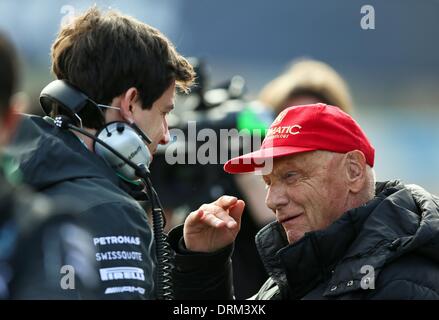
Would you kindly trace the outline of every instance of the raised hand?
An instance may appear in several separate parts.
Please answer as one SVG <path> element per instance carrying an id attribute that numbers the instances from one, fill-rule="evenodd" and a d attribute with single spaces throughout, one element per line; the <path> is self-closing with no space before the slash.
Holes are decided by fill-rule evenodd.
<path id="1" fill-rule="evenodd" d="M 190 213 L 186 219 L 184 225 L 184 239 L 187 249 L 198 252 L 212 252 L 220 249 L 232 243 L 235 239 L 240 229 L 241 218 L 245 205 L 244 201 L 239 200 L 235 197 L 227 196 L 223 196 L 213 202 L 208 204 L 204 204 L 197 210 Z"/>

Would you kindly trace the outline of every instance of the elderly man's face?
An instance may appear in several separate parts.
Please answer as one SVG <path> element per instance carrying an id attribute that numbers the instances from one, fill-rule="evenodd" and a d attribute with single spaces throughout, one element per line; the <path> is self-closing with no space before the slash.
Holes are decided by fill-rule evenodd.
<path id="1" fill-rule="evenodd" d="M 349 189 L 346 183 L 346 171 L 342 169 L 344 165 L 343 154 L 332 153 L 323 151 L 313 151 L 280 158 L 275 160 L 272 173 L 264 176 L 268 191 L 266 198 L 266 204 L 276 215 L 277 221 L 281 223 L 287 235 L 289 243 L 293 243 L 300 239 L 307 232 L 325 228 L 342 215 L 348 209 L 347 204 Z"/>

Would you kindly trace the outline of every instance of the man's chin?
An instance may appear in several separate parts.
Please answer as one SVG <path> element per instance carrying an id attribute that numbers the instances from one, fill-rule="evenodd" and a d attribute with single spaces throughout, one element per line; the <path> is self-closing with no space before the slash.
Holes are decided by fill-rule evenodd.
<path id="1" fill-rule="evenodd" d="M 302 237 L 303 239 L 304 234 L 305 233 L 301 232 L 290 230 L 291 231 L 286 231 L 287 239 L 289 244 L 293 244 L 300 240 Z"/>

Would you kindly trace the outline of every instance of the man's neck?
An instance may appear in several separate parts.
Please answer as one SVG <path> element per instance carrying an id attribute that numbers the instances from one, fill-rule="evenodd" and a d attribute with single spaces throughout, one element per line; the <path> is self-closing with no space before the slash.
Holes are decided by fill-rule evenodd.
<path id="1" fill-rule="evenodd" d="M 93 146 L 94 142 L 93 139 L 90 138 L 78 132 L 74 132 L 74 133 L 78 138 L 84 142 L 87 148 L 91 151 L 93 151 Z M 96 129 L 84 128 L 83 129 L 93 135 L 95 135 L 97 130 Z"/>
<path id="2" fill-rule="evenodd" d="M 360 193 L 359 194 L 351 195 L 348 198 L 346 202 L 346 208 L 345 212 L 354 208 L 357 208 L 365 204 L 372 199 L 374 198 L 370 196 L 369 195 L 366 189 Z"/>

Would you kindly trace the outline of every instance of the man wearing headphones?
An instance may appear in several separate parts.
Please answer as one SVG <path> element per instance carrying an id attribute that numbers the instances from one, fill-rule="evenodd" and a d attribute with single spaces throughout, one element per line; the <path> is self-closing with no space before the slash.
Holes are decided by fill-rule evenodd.
<path id="1" fill-rule="evenodd" d="M 137 200 L 147 200 L 143 186 L 129 176 L 116 172 L 107 161 L 97 154 L 93 139 L 84 134 L 63 130 L 46 118 L 31 116 L 24 119 L 23 124 L 14 144 L 13 155 L 19 163 L 25 181 L 37 190 L 53 198 L 67 195 L 76 199 L 78 208 L 81 212 L 78 216 L 91 230 L 96 251 L 95 260 L 100 263 L 99 275 L 102 287 L 98 299 L 157 299 L 155 245 L 146 212 Z M 92 135 L 102 131 L 105 137 L 112 136 L 108 128 L 113 122 L 126 123 L 150 139 L 146 152 L 153 154 L 159 144 L 165 144 L 170 140 L 166 115 L 173 109 L 175 88 L 187 90 L 195 78 L 193 69 L 184 57 L 178 54 L 167 38 L 157 30 L 128 16 L 112 11 L 101 13 L 97 8 L 93 7 L 61 29 L 52 47 L 52 70 L 56 76 L 86 95 L 97 104 L 86 105 L 74 117 L 75 124 Z M 51 116 L 70 115 L 62 106 L 55 103 L 51 107 Z"/>
<path id="2" fill-rule="evenodd" d="M 0 299 L 62 299 L 95 298 L 94 291 L 98 284 L 95 266 L 94 252 L 90 236 L 78 222 L 72 213 L 72 209 L 65 204 L 55 203 L 43 196 L 33 194 L 24 187 L 19 185 L 19 176 L 14 175 L 13 164 L 7 156 L 1 152 L 0 173 Z M 15 130 L 19 116 L 13 111 L 18 103 L 13 95 L 17 86 L 18 78 L 16 53 L 12 45 L 6 37 L 0 33 L 0 152 L 8 143 Z"/>

